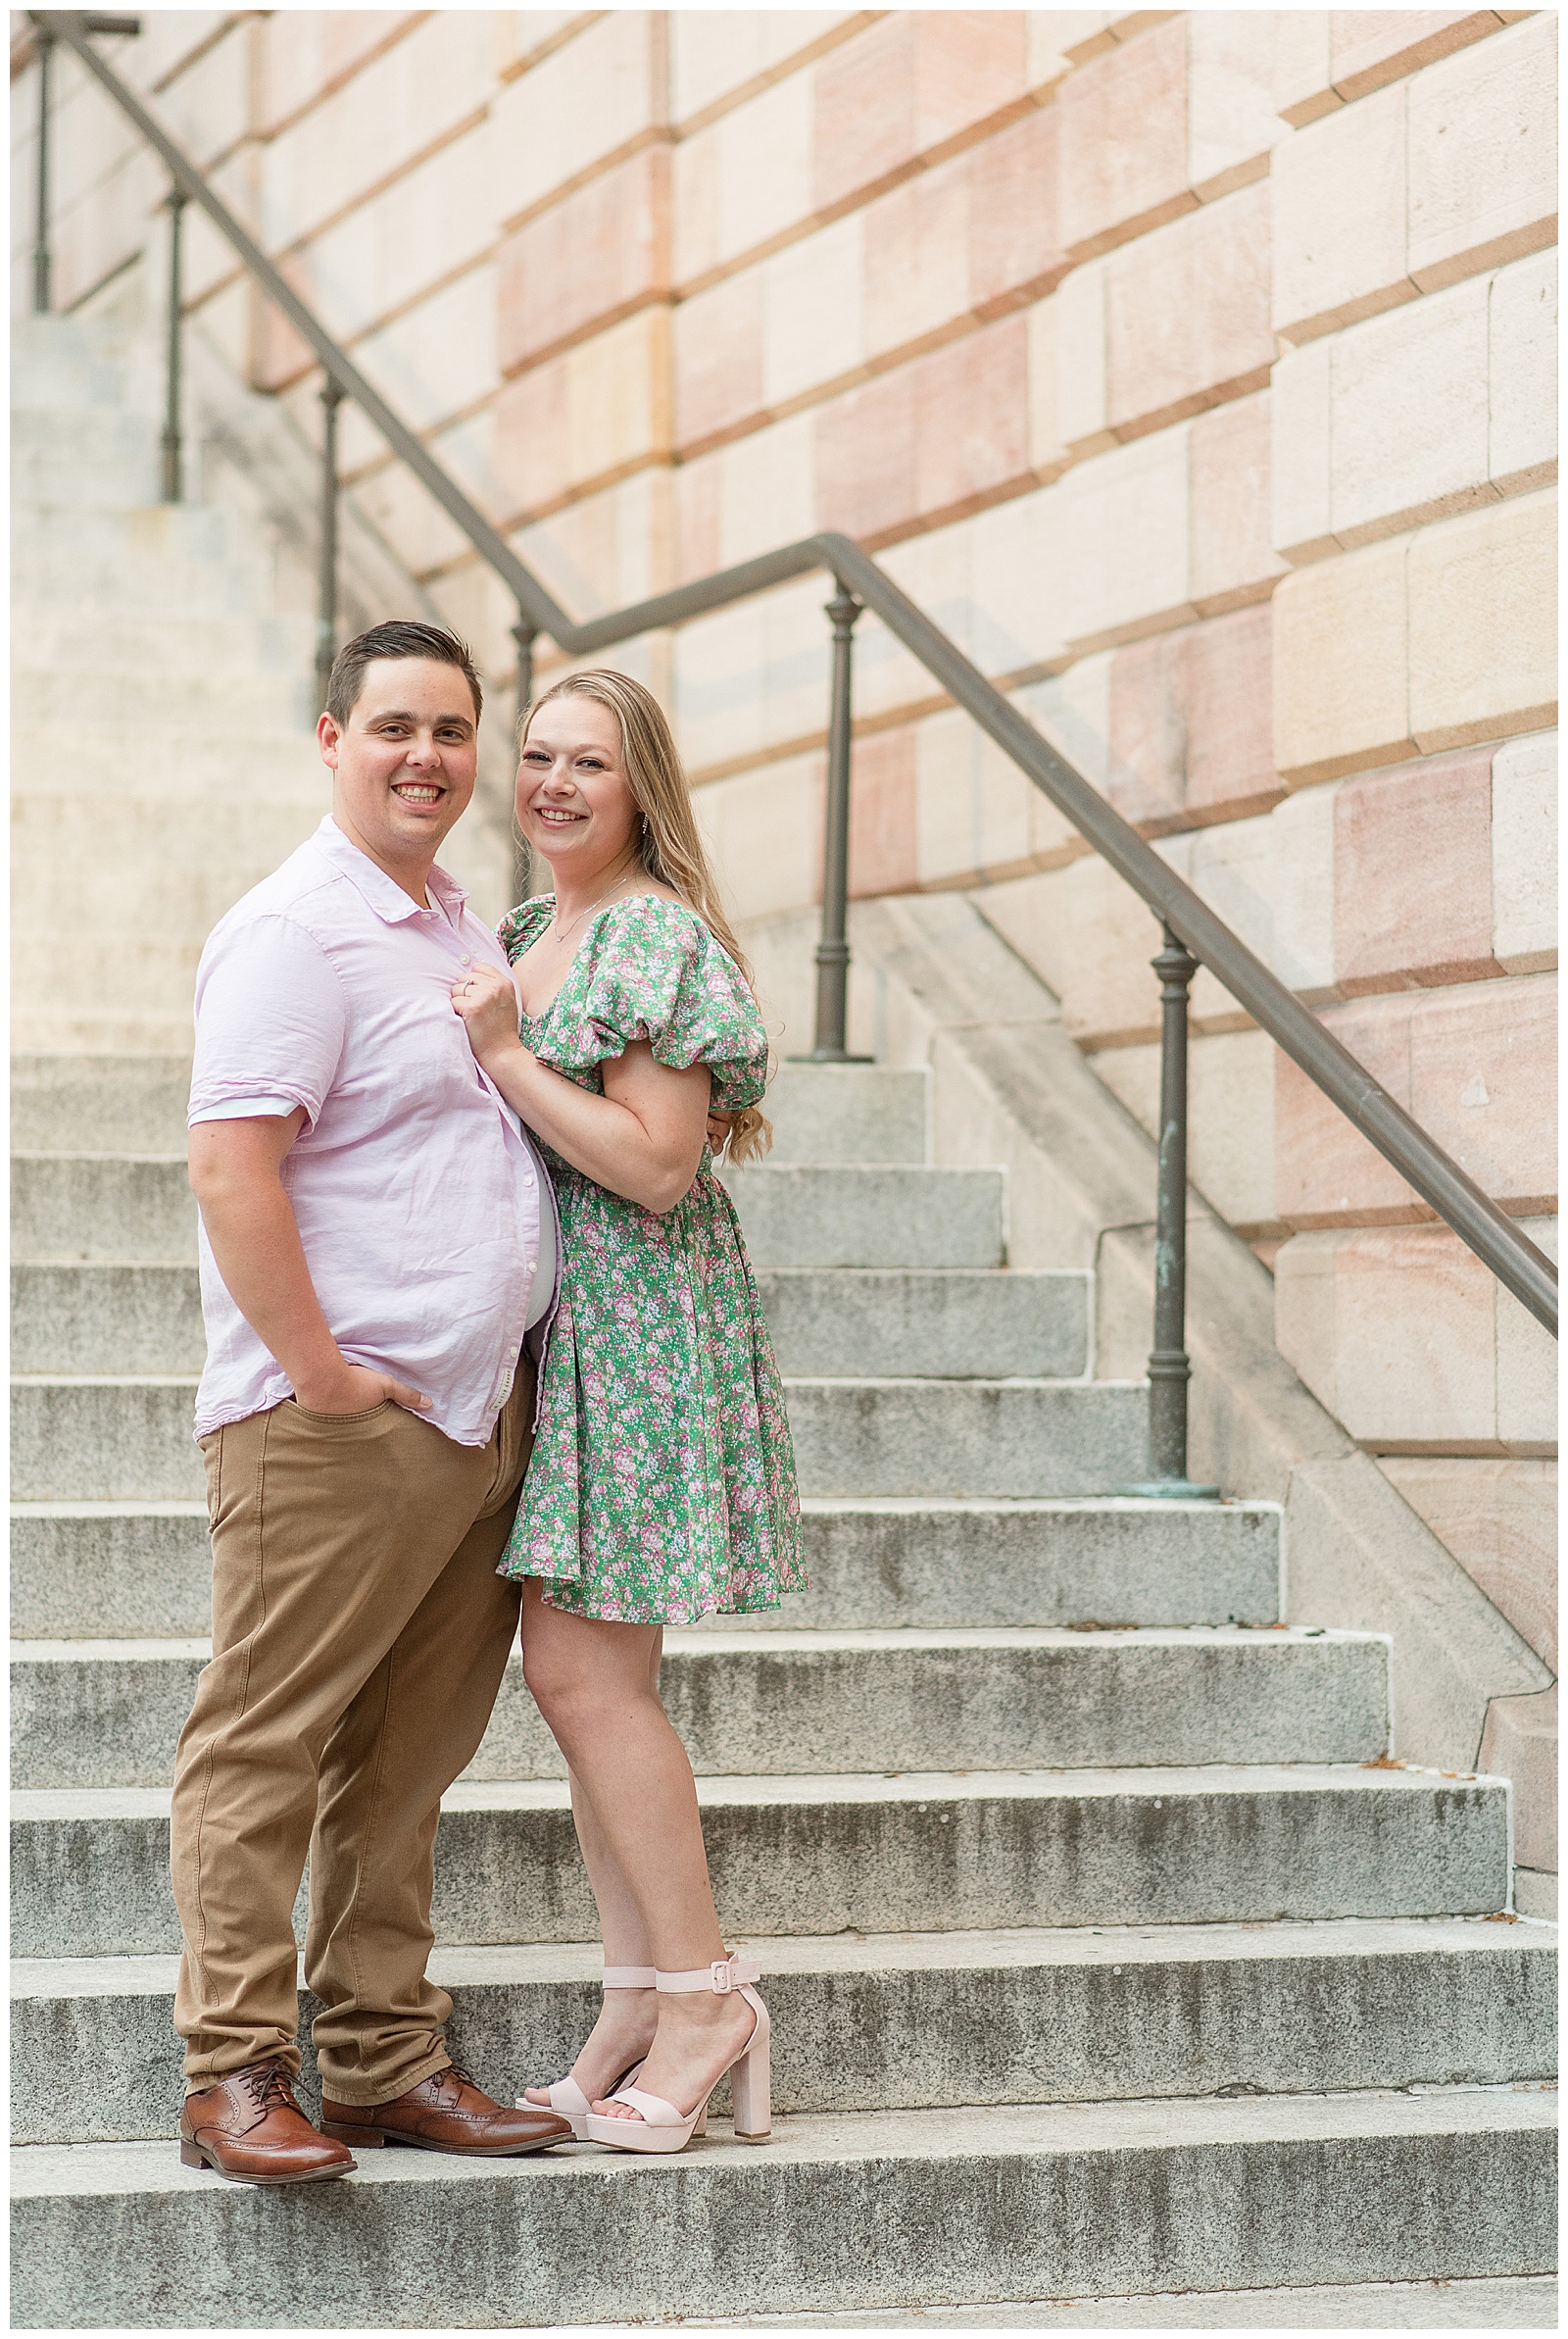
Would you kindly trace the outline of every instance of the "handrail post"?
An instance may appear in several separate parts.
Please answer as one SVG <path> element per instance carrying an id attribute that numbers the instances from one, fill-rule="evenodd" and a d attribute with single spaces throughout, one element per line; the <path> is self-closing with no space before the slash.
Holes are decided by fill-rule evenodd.
<path id="1" fill-rule="evenodd" d="M 515 762 L 519 762 L 522 743 L 522 725 L 533 695 L 534 645 L 538 630 L 520 605 L 517 623 L 510 630 L 516 645 L 515 720 L 514 732 Z M 531 853 L 519 829 L 514 806 L 512 828 L 513 851 L 512 870 L 513 903 L 519 903 L 525 898 L 532 871 Z"/>
<path id="2" fill-rule="evenodd" d="M 167 342 L 166 414 L 162 441 L 163 463 L 162 501 L 177 504 L 181 494 L 182 219 L 187 198 L 175 187 L 167 199 L 171 218 L 168 300 Z"/>
<path id="3" fill-rule="evenodd" d="M 1157 1161 L 1153 1347 L 1149 1362 L 1149 1413 L 1150 1479 L 1126 1491 L 1167 1499 L 1214 1499 L 1218 1486 L 1196 1485 L 1188 1479 L 1188 1387 L 1191 1369 L 1185 1343 L 1189 991 L 1199 964 L 1167 922 L 1163 926 L 1163 948 L 1151 964 L 1161 980 L 1162 1015 L 1160 1118 Z"/>
<path id="4" fill-rule="evenodd" d="M 336 651 L 337 608 L 337 416 L 345 394 L 330 375 L 319 393 L 323 410 L 323 434 L 320 484 L 320 521 L 316 668 L 318 709 L 324 709 L 330 673 Z"/>
<path id="5" fill-rule="evenodd" d="M 833 626 L 824 832 L 821 934 L 814 961 L 817 968 L 814 1045 L 808 1060 L 817 1063 L 867 1061 L 848 1056 L 846 1040 L 848 970 L 851 957 L 847 936 L 853 703 L 853 628 L 864 606 L 836 578 L 837 592 L 824 609 Z"/>
<path id="6" fill-rule="evenodd" d="M 54 36 L 37 26 L 34 33 L 39 71 L 39 98 L 37 138 L 35 233 L 32 257 L 33 286 L 32 309 L 42 315 L 50 311 L 52 267 L 49 237 L 49 123 L 51 96 L 51 70 Z"/>

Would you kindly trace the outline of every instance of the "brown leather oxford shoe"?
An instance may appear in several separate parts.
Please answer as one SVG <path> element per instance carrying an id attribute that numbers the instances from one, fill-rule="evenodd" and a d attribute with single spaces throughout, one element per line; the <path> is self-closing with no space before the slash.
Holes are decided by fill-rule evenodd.
<path id="1" fill-rule="evenodd" d="M 504 2157 L 536 2151 L 572 2138 L 570 2121 L 537 2107 L 506 2108 L 492 2100 L 458 2066 L 450 2064 L 396 2099 L 370 2106 L 346 2105 L 322 2096 L 322 2128 L 328 2137 L 368 2149 L 396 2143 L 432 2151 L 478 2157 Z"/>
<path id="2" fill-rule="evenodd" d="M 186 2097 L 180 2119 L 180 2160 L 185 2165 L 210 2168 L 231 2181 L 269 2185 L 315 2181 L 341 2176 L 357 2167 L 352 2154 L 317 2129 L 297 2105 L 288 2068 L 275 2059 L 249 2064 L 208 2088 Z"/>

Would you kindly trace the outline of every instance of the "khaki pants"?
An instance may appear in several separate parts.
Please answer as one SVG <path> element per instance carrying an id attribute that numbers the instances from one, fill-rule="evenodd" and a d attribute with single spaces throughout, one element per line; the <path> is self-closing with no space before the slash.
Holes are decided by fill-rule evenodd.
<path id="1" fill-rule="evenodd" d="M 355 1417 L 318 1416 L 288 1402 L 204 1437 L 214 1562 L 214 1649 L 177 1749 L 172 1818 L 172 1875 L 185 1942 L 174 2013 L 191 2090 L 267 2055 L 299 2068 L 293 1906 L 309 1850 L 312 1888 L 305 1975 L 324 2006 L 313 2028 L 323 2083 L 336 2099 L 362 2106 L 390 2100 L 445 2065 L 450 1999 L 425 1978 L 440 1796 L 472 1758 L 489 1719 L 517 1627 L 519 1587 L 497 1576 L 530 1448 L 534 1370 L 525 1358 L 488 1447 L 467 1449 L 391 1402 Z"/>

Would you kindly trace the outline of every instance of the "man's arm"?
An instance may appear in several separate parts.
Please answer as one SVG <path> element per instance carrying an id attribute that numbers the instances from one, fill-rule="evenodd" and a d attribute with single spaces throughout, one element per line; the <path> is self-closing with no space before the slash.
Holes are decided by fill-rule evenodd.
<path id="1" fill-rule="evenodd" d="M 293 1209 L 280 1179 L 281 1165 L 307 1119 L 302 1107 L 284 1117 L 198 1121 L 189 1129 L 189 1179 L 221 1281 L 243 1316 L 287 1375 L 299 1403 L 310 1411 L 340 1415 L 367 1411 L 389 1398 L 415 1412 L 428 1410 L 429 1399 L 391 1377 L 346 1361 L 332 1336 L 315 1291 Z"/>

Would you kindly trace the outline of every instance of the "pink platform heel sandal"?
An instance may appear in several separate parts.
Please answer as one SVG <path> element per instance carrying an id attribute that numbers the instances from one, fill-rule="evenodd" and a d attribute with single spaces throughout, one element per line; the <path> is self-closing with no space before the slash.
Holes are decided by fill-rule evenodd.
<path id="1" fill-rule="evenodd" d="M 755 2013 L 750 2039 L 729 2067 L 736 2140 L 763 2144 L 770 2137 L 770 2023 L 766 2007 L 751 1985 L 760 1980 L 760 1970 L 732 1954 L 707 1967 L 681 1972 L 657 1974 L 657 1988 L 663 1993 L 709 1990 L 722 1996 L 738 1990 Z M 642 2116 L 629 2120 L 590 2112 L 583 2126 L 587 2139 L 617 2150 L 662 2154 L 679 2153 L 695 2135 L 705 2133 L 708 2095 L 687 2115 L 665 2100 L 627 2083 L 612 2091 L 611 2100 L 627 2105 Z"/>
<path id="2" fill-rule="evenodd" d="M 576 2082 L 568 2075 L 538 2091 L 546 2095 L 550 2109 L 570 2121 L 574 2138 L 579 2141 L 586 2140 L 590 2102 Z M 635 1966 L 618 1967 L 605 1966 L 602 1976 L 602 1990 L 653 1988 L 657 1980 L 656 1968 Z M 643 2065 L 640 2058 L 620 2075 L 617 2086 L 625 2086 Z M 516 2109 L 543 2109 L 524 2094 L 514 2100 Z"/>

